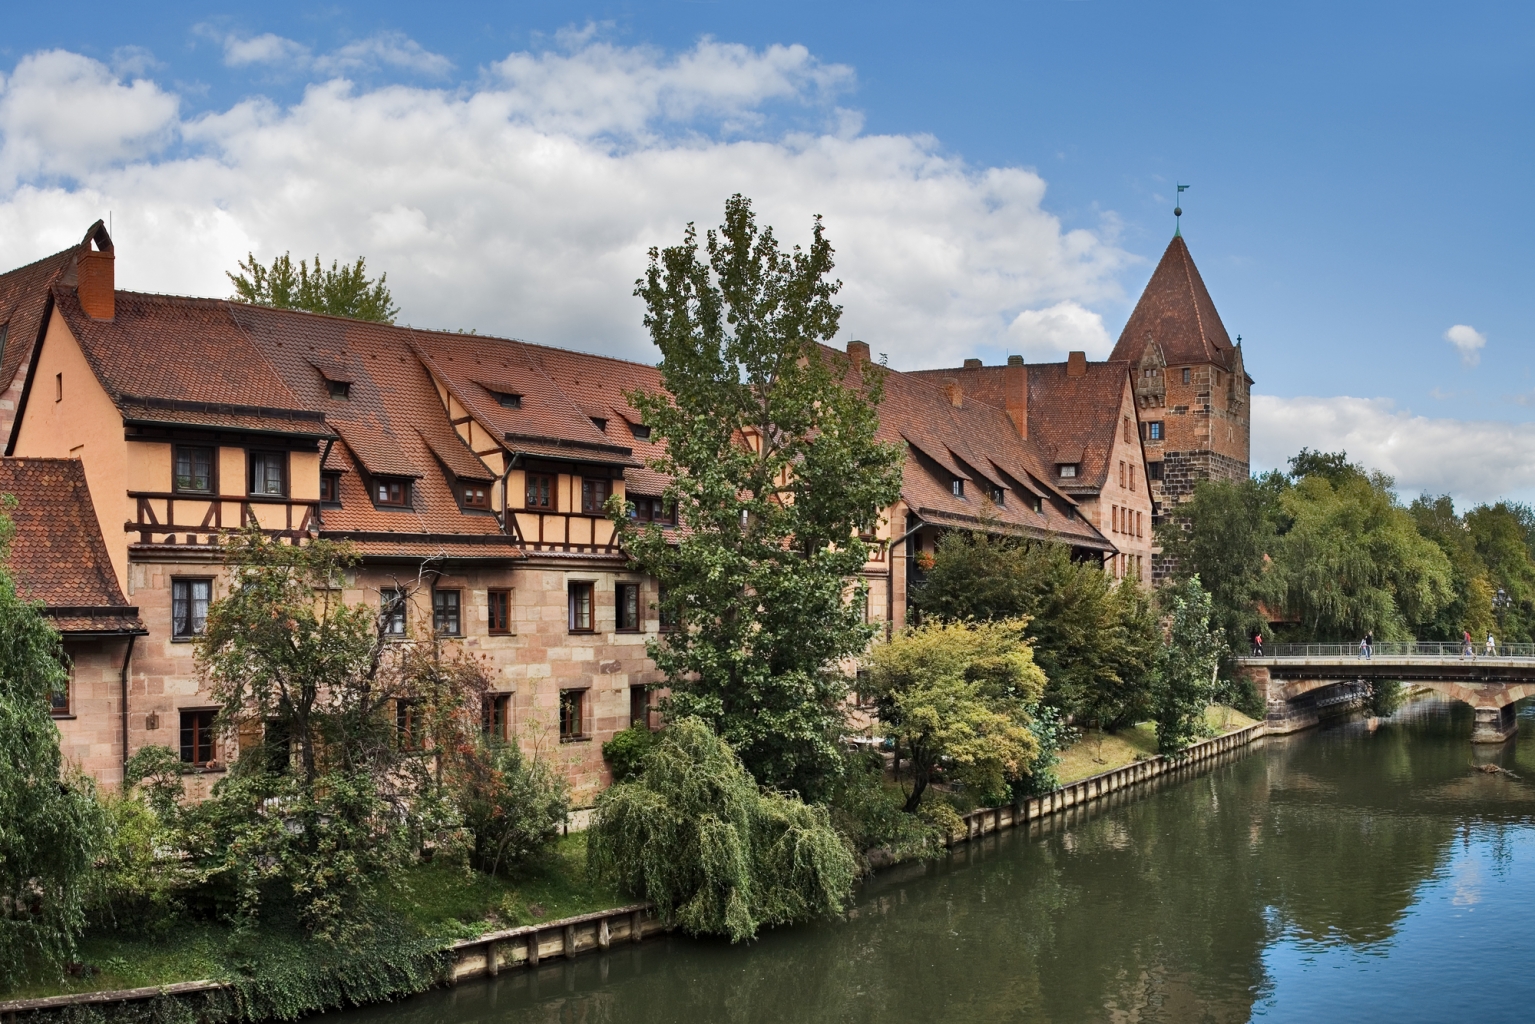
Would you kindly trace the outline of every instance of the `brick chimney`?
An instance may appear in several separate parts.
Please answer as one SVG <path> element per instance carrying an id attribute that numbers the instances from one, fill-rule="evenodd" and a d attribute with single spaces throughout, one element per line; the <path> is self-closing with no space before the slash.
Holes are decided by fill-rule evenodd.
<path id="1" fill-rule="evenodd" d="M 1084 377 L 1088 369 L 1084 351 L 1073 351 L 1068 354 L 1067 377 Z"/>
<path id="2" fill-rule="evenodd" d="M 77 294 L 82 310 L 91 318 L 101 320 L 113 319 L 115 312 L 115 279 L 113 243 L 102 221 L 98 220 L 86 233 L 77 262 Z"/>
<path id="3" fill-rule="evenodd" d="M 846 347 L 846 351 L 854 367 L 870 361 L 870 347 L 865 341 L 851 340 Z"/>
<path id="4" fill-rule="evenodd" d="M 1008 356 L 1007 364 L 1002 368 L 1005 399 L 1004 408 L 1022 439 L 1028 439 L 1028 370 L 1021 355 Z"/>
<path id="5" fill-rule="evenodd" d="M 982 366 L 982 361 L 978 358 L 966 358 L 963 362 L 963 368 L 968 370 L 971 369 L 980 369 Z"/>
<path id="6" fill-rule="evenodd" d="M 963 407 L 963 391 L 958 378 L 947 378 L 942 382 L 942 387 L 952 406 L 957 407 Z"/>

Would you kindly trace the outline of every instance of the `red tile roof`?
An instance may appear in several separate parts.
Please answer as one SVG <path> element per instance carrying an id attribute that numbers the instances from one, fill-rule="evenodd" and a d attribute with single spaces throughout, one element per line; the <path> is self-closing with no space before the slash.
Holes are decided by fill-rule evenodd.
<path id="1" fill-rule="evenodd" d="M 1149 339 L 1158 343 L 1168 366 L 1183 363 L 1212 363 L 1229 371 L 1233 369 L 1232 355 L 1233 345 L 1181 234 L 1172 239 L 1123 330 L 1110 359 L 1138 363 Z"/>
<path id="2" fill-rule="evenodd" d="M 16 527 L 8 559 L 20 593 L 28 599 L 42 601 L 54 617 L 56 626 L 65 632 L 143 632 L 137 608 L 130 606 L 122 594 L 101 534 L 81 462 L 72 459 L 0 458 L 0 494 L 13 496 L 17 504 L 6 512 Z"/>
<path id="3" fill-rule="evenodd" d="M 36 262 L 0 275 L 0 330 L 4 331 L 3 351 L 0 355 L 0 391 L 9 386 L 19 370 L 29 359 L 44 326 L 52 285 L 71 268 L 81 246 L 74 246 Z"/>

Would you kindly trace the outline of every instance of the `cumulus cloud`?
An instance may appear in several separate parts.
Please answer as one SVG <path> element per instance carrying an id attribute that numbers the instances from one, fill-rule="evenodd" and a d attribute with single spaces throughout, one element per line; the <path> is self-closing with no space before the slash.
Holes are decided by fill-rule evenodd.
<path id="1" fill-rule="evenodd" d="M 1511 494 L 1528 495 L 1535 487 L 1535 438 L 1526 424 L 1424 417 L 1397 408 L 1389 398 L 1280 398 L 1256 394 L 1253 398 L 1253 463 L 1259 467 L 1284 468 L 1289 457 L 1304 447 L 1326 451 L 1346 450 L 1351 460 L 1392 475 L 1403 495 L 1448 493 L 1467 501 L 1490 500 Z"/>
<path id="2" fill-rule="evenodd" d="M 1460 354 L 1463 365 L 1473 367 L 1479 363 L 1481 351 L 1486 343 L 1486 336 L 1472 327 L 1464 324 L 1458 324 L 1450 327 L 1443 335 L 1444 339 L 1457 349 Z"/>
<path id="3" fill-rule="evenodd" d="M 342 74 L 360 71 L 374 71 L 386 68 L 409 71 L 433 77 L 443 76 L 453 69 L 453 64 L 448 58 L 425 49 L 402 33 L 388 32 L 348 44 L 316 60 L 315 69 L 323 74 Z"/>
<path id="4" fill-rule="evenodd" d="M 1104 359 L 1111 352 L 1113 343 L 1104 325 L 1102 316 L 1069 299 L 1044 309 L 1021 311 L 1008 327 L 1008 338 L 1016 342 L 1026 357 L 1038 361 L 1058 361 L 1072 350 L 1085 351 L 1089 359 Z"/>
<path id="5" fill-rule="evenodd" d="M 246 37 L 230 34 L 223 37 L 224 61 L 227 66 L 234 67 L 298 63 L 307 64 L 311 58 L 309 48 L 293 40 L 269 32 L 257 36 Z"/>
<path id="6" fill-rule="evenodd" d="M 290 106 L 255 97 L 193 118 L 176 117 L 176 98 L 150 82 L 119 82 L 104 66 L 69 53 L 24 58 L 0 95 L 0 165 L 38 168 L 55 133 L 70 154 L 65 124 L 96 125 L 114 159 L 71 157 L 81 176 L 67 184 L 35 177 L 0 189 L 0 228 L 12 266 L 71 244 L 95 217 L 114 210 L 118 281 L 124 287 L 188 294 L 226 295 L 225 272 L 249 251 L 266 260 L 285 251 L 346 259 L 362 253 L 375 271 L 386 271 L 406 320 L 421 326 L 461 327 L 642 359 L 653 358 L 632 291 L 650 246 L 678 243 L 686 223 L 717 224 L 727 195 L 744 192 L 785 242 L 806 242 L 814 214 L 823 214 L 837 254 L 845 336 L 864 338 L 902 367 L 952 364 L 967 355 L 1052 345 L 1105 350 L 1107 339 L 1089 305 L 1120 297 L 1115 275 L 1131 258 L 1115 244 L 1113 220 L 1069 231 L 1040 207 L 1047 185 L 1032 169 L 971 166 L 924 136 L 863 134 L 837 102 L 853 74 L 794 45 L 756 49 L 706 40 L 677 55 L 584 39 L 555 52 L 514 53 L 468 85 L 439 90 L 396 84 L 367 89 L 340 78 L 314 83 Z M 793 132 L 775 127 L 784 109 L 804 115 Z M 44 61 L 67 66 L 70 74 L 36 72 Z M 155 153 L 152 141 L 175 135 L 179 144 Z"/>

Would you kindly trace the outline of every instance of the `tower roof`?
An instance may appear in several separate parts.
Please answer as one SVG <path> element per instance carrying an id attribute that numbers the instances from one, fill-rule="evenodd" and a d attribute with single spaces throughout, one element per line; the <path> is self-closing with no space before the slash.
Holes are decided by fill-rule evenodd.
<path id="1" fill-rule="evenodd" d="M 1148 341 L 1157 342 L 1168 365 L 1183 363 L 1212 363 L 1229 371 L 1234 370 L 1233 345 L 1182 236 L 1176 234 L 1169 244 L 1124 328 L 1109 359 L 1139 362 Z"/>

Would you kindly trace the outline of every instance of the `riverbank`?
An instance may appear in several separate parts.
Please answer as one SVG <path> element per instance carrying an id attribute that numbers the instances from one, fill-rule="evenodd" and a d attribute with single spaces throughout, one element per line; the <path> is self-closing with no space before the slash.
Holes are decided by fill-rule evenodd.
<path id="1" fill-rule="evenodd" d="M 0 1012 L 50 1010 L 94 993 L 108 1005 L 74 1006 L 104 1020 L 118 1019 L 114 1008 L 131 1002 L 149 1011 L 151 998 L 203 1001 L 195 1015 L 209 1021 L 244 1019 L 252 1003 L 309 1012 L 370 996 L 374 1000 L 397 998 L 433 985 L 538 962 L 539 957 L 569 956 L 650 934 L 661 927 L 615 890 L 592 885 L 586 880 L 584 834 L 561 836 L 543 862 L 517 879 L 491 877 L 445 865 L 424 865 L 402 876 L 380 895 L 405 952 L 396 963 L 382 941 L 347 967 L 364 976 L 351 986 L 321 976 L 340 967 L 317 960 L 297 933 L 271 924 L 243 938 L 217 923 L 189 924 L 156 936 L 93 933 L 80 942 L 80 964 L 61 984 L 35 985 L 11 993 Z M 1018 808 L 973 810 L 963 815 L 967 832 L 953 837 L 956 842 L 1126 788 L 1138 776 L 1160 775 L 1163 761 L 1155 756 L 1155 731 L 1147 722 L 1111 735 L 1090 734 L 1065 752 L 1060 767 L 1061 788 Z M 1238 732 L 1253 731 L 1254 721 L 1229 709 L 1214 707 L 1206 713 L 1211 730 L 1236 742 Z M 1209 740 L 1190 751 L 1196 760 L 1228 745 Z"/>

